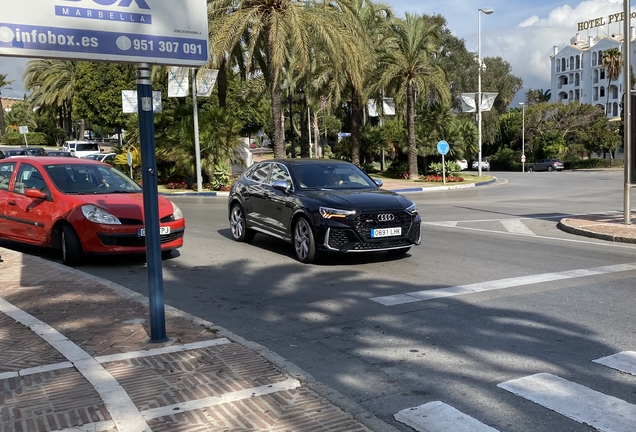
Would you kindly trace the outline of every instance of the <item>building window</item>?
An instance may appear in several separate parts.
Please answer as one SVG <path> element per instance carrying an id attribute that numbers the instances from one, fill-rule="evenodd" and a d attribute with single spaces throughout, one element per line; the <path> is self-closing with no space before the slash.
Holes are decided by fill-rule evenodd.
<path id="1" fill-rule="evenodd" d="M 611 97 L 614 99 L 618 99 L 618 87 L 614 85 L 613 84 L 610 88 Z"/>
<path id="2" fill-rule="evenodd" d="M 569 101 L 572 101 L 574 99 L 574 95 L 573 91 L 570 91 L 569 94 Z"/>
<path id="3" fill-rule="evenodd" d="M 575 91 L 575 100 L 578 101 L 580 100 L 580 91 L 581 90 L 577 89 Z"/>
<path id="4" fill-rule="evenodd" d="M 600 73 L 600 79 L 603 80 L 605 79 L 605 70 L 601 70 Z"/>
<path id="5" fill-rule="evenodd" d="M 593 84 L 598 84 L 599 78 L 599 72 L 596 68 L 594 71 L 593 69 Z"/>
<path id="6" fill-rule="evenodd" d="M 617 117 L 618 115 L 618 105 L 615 101 L 613 104 L 613 110 L 612 112 L 614 117 Z"/>
<path id="7" fill-rule="evenodd" d="M 569 62 L 570 70 L 573 70 L 575 65 L 574 61 L 574 57 L 572 56 L 571 55 Z"/>
<path id="8" fill-rule="evenodd" d="M 556 63 L 556 71 L 557 73 L 560 72 L 560 67 L 561 63 L 560 60 L 557 59 L 555 63 Z"/>
<path id="9" fill-rule="evenodd" d="M 602 86 L 601 85 L 599 92 L 599 97 L 605 97 L 605 88 Z"/>
<path id="10" fill-rule="evenodd" d="M 576 73 L 575 76 L 575 85 L 576 87 L 580 86 L 580 77 L 579 73 Z"/>
<path id="11" fill-rule="evenodd" d="M 598 87 L 594 87 L 593 90 L 593 101 L 598 101 Z"/>
<path id="12" fill-rule="evenodd" d="M 561 61 L 561 70 L 564 71 L 566 70 L 566 62 L 565 58 L 562 58 Z"/>
<path id="13" fill-rule="evenodd" d="M 598 53 L 594 52 L 592 54 L 592 66 L 596 66 L 597 64 L 597 54 Z"/>
<path id="14" fill-rule="evenodd" d="M 580 69 L 581 68 L 580 63 L 580 57 L 578 54 L 576 57 L 576 69 Z"/>

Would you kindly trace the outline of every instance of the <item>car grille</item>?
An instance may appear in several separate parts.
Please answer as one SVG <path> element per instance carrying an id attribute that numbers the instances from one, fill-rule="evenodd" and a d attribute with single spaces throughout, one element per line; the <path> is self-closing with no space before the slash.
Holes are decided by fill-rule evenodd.
<path id="1" fill-rule="evenodd" d="M 374 250 L 387 249 L 412 246 L 412 242 L 409 240 L 395 240 L 391 241 L 386 241 L 370 243 L 371 242 L 360 243 L 355 246 L 352 250 L 364 251 L 365 250 Z"/>
<path id="2" fill-rule="evenodd" d="M 347 230 L 341 229 L 337 229 L 331 228 L 329 231 L 329 237 L 328 246 L 335 249 L 339 249 L 345 245 L 345 244 L 350 242 L 347 234 Z"/>
<path id="3" fill-rule="evenodd" d="M 367 240 L 374 240 L 370 235 L 370 231 L 373 229 L 386 228 L 401 227 L 403 235 L 406 235 L 411 227 L 412 219 L 411 215 L 404 211 L 395 211 L 393 212 L 385 211 L 379 212 L 365 212 L 363 213 L 355 219 L 354 224 L 356 230 L 362 239 Z M 393 220 L 384 222 L 378 221 L 380 215 L 393 215 Z"/>
<path id="4" fill-rule="evenodd" d="M 126 234 L 122 235 L 110 234 L 98 234 L 100 241 L 106 246 L 140 247 L 146 247 L 145 237 L 139 237 L 135 234 Z M 175 230 L 168 234 L 161 236 L 161 244 L 168 243 L 184 237 L 184 229 L 180 230 Z"/>
<path id="5" fill-rule="evenodd" d="M 141 220 L 135 219 L 119 218 L 120 221 L 122 225 L 138 225 L 143 226 L 144 222 Z M 161 219 L 160 218 L 160 223 L 164 223 L 171 222 L 175 220 L 173 214 L 172 214 L 168 216 Z"/>

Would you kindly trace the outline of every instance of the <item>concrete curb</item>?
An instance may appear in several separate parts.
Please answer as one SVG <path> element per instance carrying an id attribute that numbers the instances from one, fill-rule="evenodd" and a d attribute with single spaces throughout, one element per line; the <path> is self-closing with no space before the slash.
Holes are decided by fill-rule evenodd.
<path id="1" fill-rule="evenodd" d="M 562 219 L 557 223 L 557 228 L 565 232 L 572 234 L 593 238 L 609 241 L 616 242 L 632 244 L 636 244 L 636 238 L 630 238 L 616 235 L 601 233 L 596 232 L 582 228 L 572 226 L 567 223 L 566 219 Z"/>
<path id="2" fill-rule="evenodd" d="M 488 185 L 494 183 L 498 180 L 495 176 L 493 179 L 485 182 L 467 184 L 449 185 L 444 186 L 422 187 L 415 188 L 395 189 L 390 189 L 393 191 L 399 193 L 411 193 L 430 192 L 450 190 L 459 189 L 465 189 L 475 187 Z"/>
<path id="3" fill-rule="evenodd" d="M 260 344 L 248 340 L 218 325 L 166 304 L 164 306 L 166 311 L 189 320 L 204 327 L 218 329 L 218 334 L 242 346 L 255 352 L 287 374 L 300 381 L 303 385 L 353 417 L 357 421 L 375 432 L 398 432 L 398 430 L 376 416 L 348 397 L 324 384 L 318 381 L 310 374 L 283 357 Z M 99 283 L 110 289 L 121 297 L 138 302 L 149 308 L 149 298 L 128 288 L 110 281 L 58 263 L 42 260 L 46 265 L 76 274 Z"/>
<path id="4" fill-rule="evenodd" d="M 176 196 L 180 197 L 185 196 L 213 197 L 228 197 L 230 192 L 224 191 L 216 191 L 214 192 L 182 192 L 168 193 L 162 192 L 158 194 L 165 197 Z"/>

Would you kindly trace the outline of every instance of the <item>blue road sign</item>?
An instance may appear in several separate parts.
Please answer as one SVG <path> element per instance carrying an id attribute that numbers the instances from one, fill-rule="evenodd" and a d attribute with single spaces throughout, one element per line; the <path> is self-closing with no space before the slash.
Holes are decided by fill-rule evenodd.
<path id="1" fill-rule="evenodd" d="M 262 131 L 259 131 L 258 134 L 258 136 L 262 138 L 263 136 L 264 135 Z"/>
<path id="2" fill-rule="evenodd" d="M 438 142 L 437 147 L 438 152 L 442 155 L 444 155 L 448 153 L 450 148 L 448 143 L 444 140 Z"/>

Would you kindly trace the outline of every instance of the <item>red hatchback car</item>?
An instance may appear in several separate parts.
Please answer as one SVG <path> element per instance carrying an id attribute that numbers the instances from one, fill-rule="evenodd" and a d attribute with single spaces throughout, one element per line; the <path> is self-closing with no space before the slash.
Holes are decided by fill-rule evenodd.
<path id="1" fill-rule="evenodd" d="M 25 157 L 0 160 L 0 237 L 14 241 L 55 248 L 61 251 L 64 264 L 71 266 L 80 265 L 85 254 L 120 253 L 145 253 L 145 238 L 142 189 L 124 174 L 110 165 L 92 160 L 41 156 L 37 158 Z M 166 255 L 171 251 L 182 246 L 185 229 L 185 222 L 181 210 L 169 200 L 159 196 L 159 211 L 162 254 Z"/>

